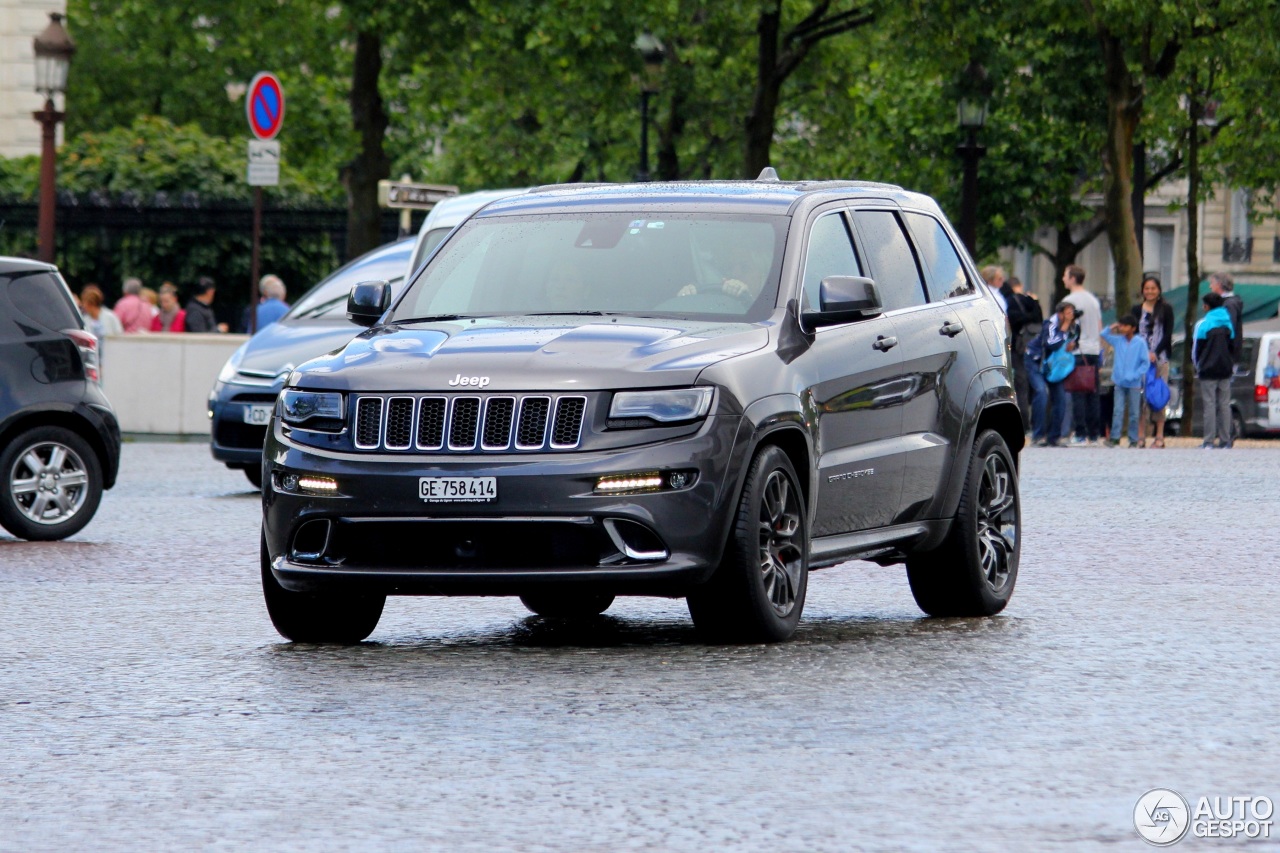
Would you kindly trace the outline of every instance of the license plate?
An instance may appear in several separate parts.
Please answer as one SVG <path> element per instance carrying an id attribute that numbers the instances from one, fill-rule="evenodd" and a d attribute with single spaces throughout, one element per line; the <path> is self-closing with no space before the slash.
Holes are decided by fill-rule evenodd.
<path id="1" fill-rule="evenodd" d="M 269 422 L 274 408 L 273 404 L 254 404 L 245 406 L 243 417 L 244 423 L 255 425 L 266 426 Z"/>
<path id="2" fill-rule="evenodd" d="M 433 503 L 454 502 L 491 502 L 497 499 L 497 477 L 424 477 L 419 479 L 419 497 L 425 501 Z"/>

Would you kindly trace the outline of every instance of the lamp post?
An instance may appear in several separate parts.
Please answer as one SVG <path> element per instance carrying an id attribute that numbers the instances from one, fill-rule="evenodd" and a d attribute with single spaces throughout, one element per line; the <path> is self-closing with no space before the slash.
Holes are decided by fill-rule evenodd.
<path id="1" fill-rule="evenodd" d="M 36 92 L 45 96 L 44 108 L 32 114 L 34 119 L 41 124 L 42 133 L 38 227 L 38 256 L 43 262 L 53 263 L 55 244 L 56 177 L 56 125 L 65 118 L 65 113 L 56 110 L 54 96 L 65 94 L 70 60 L 75 51 L 75 46 L 62 24 L 63 14 L 49 12 L 50 22 L 34 40 Z"/>
<path id="2" fill-rule="evenodd" d="M 965 141 L 955 149 L 963 161 L 963 176 L 959 236 L 972 257 L 976 252 L 976 229 L 978 194 L 978 163 L 987 151 L 978 141 L 978 133 L 985 124 L 990 93 L 987 81 L 987 74 L 982 65 L 974 61 L 967 66 L 961 88 L 961 94 L 958 104 L 958 122 L 965 134 Z"/>
<path id="3" fill-rule="evenodd" d="M 651 33 L 644 31 L 636 39 L 633 46 L 641 56 L 645 71 L 641 86 L 641 127 L 639 168 L 636 175 L 637 182 L 646 182 L 650 181 L 648 147 L 649 105 L 650 97 L 658 91 L 659 76 L 665 57 L 665 49 L 661 41 Z"/>

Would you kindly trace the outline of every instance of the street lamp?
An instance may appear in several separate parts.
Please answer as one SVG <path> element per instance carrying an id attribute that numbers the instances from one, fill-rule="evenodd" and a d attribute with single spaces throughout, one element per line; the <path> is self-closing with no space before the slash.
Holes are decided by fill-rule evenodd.
<path id="1" fill-rule="evenodd" d="M 75 46 L 62 24 L 63 14 L 49 12 L 50 22 L 34 40 L 35 70 L 35 91 L 46 98 L 43 110 L 33 113 L 34 119 L 42 125 L 42 136 L 38 225 L 38 255 L 40 260 L 50 263 L 54 261 L 56 186 L 56 160 L 55 141 L 57 124 L 65 118 L 65 113 L 55 110 L 54 96 L 65 94 L 70 60 L 75 51 Z"/>
<path id="2" fill-rule="evenodd" d="M 649 101 L 651 96 L 657 93 L 660 73 L 665 57 L 665 49 L 661 41 L 651 33 L 644 31 L 636 39 L 633 46 L 640 55 L 644 64 L 645 74 L 641 84 L 641 121 L 640 162 L 636 177 L 637 182 L 646 182 L 650 180 L 648 156 Z"/>
<path id="3" fill-rule="evenodd" d="M 977 137 L 986 120 L 990 93 L 986 69 L 975 60 L 966 67 L 961 84 L 958 106 L 958 123 L 965 132 L 965 141 L 956 148 L 964 165 L 959 232 L 961 239 L 972 257 L 976 252 L 976 228 L 978 193 L 978 162 L 987 151 L 978 141 Z"/>

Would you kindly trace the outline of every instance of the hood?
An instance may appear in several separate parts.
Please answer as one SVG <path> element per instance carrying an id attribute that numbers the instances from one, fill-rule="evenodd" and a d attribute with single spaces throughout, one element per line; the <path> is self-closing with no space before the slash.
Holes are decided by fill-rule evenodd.
<path id="1" fill-rule="evenodd" d="M 287 373 L 303 362 L 340 348 L 363 329 L 345 320 L 336 322 L 318 321 L 281 321 L 271 324 L 249 340 L 238 368 L 240 373 L 260 378 L 270 378 Z"/>
<path id="2" fill-rule="evenodd" d="M 705 367 L 727 358 L 760 349 L 768 342 L 768 330 L 754 324 L 636 318 L 527 317 L 496 318 L 378 327 L 359 335 L 341 350 L 303 364 L 299 386 L 317 389 L 377 391 L 531 391 L 597 390 L 691 384 Z"/>

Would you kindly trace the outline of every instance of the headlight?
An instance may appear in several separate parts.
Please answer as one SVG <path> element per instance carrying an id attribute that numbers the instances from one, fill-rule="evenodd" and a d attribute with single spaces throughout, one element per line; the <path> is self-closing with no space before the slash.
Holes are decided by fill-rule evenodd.
<path id="1" fill-rule="evenodd" d="M 609 412 L 610 420 L 633 421 L 639 419 L 646 419 L 660 423 L 672 423 L 692 420 L 705 416 L 709 410 L 713 395 L 713 389 L 708 387 L 625 392 L 615 393 Z"/>
<path id="2" fill-rule="evenodd" d="M 327 431 L 340 431 L 343 427 L 344 406 L 342 394 L 331 392 L 312 392 L 286 388 L 280 395 L 282 417 L 285 422 L 305 429 Z"/>
<path id="3" fill-rule="evenodd" d="M 223 383 L 231 382 L 235 377 L 242 362 L 249 342 L 245 342 L 235 351 L 222 368 L 217 378 L 218 382 Z"/>

